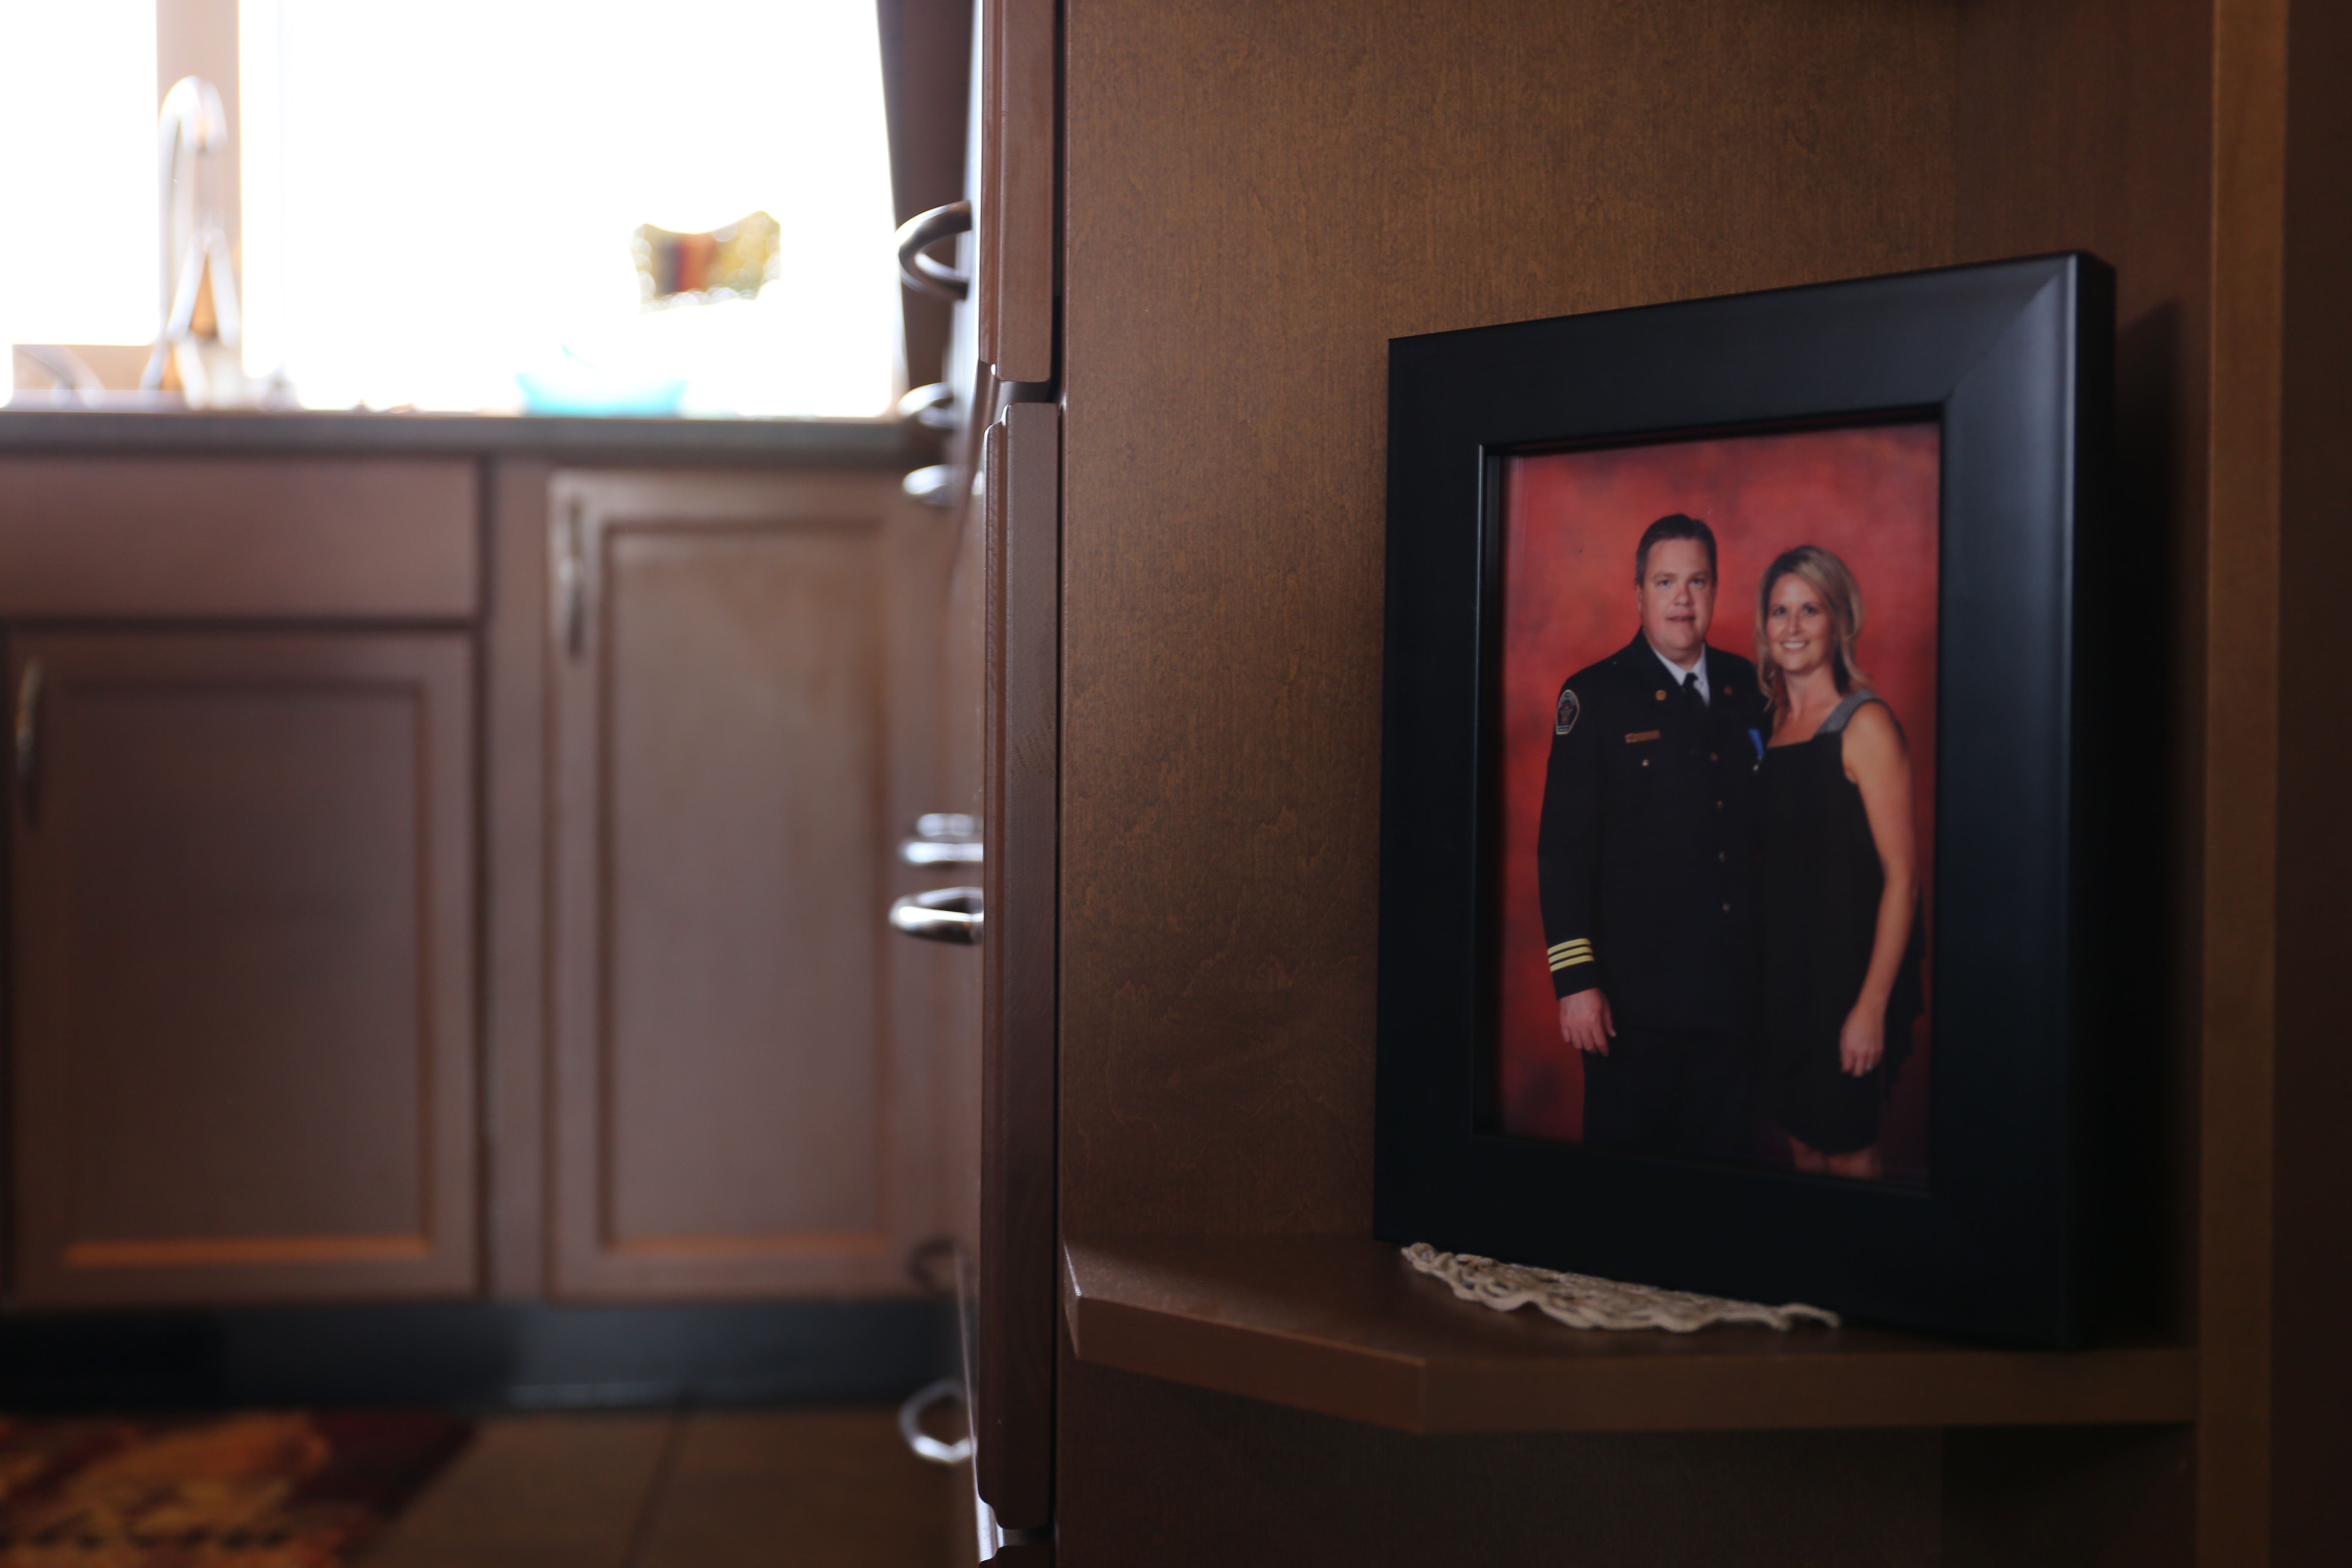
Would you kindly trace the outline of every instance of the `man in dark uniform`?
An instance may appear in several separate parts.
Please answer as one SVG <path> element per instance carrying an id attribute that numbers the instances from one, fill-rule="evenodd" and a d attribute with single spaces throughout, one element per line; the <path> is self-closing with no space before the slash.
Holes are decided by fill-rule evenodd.
<path id="1" fill-rule="evenodd" d="M 1583 1138 L 1592 1143 L 1715 1159 L 1744 1158 L 1749 1109 L 1745 1013 L 1753 992 L 1753 878 L 1747 851 L 1751 778 L 1769 732 L 1769 714 L 1750 661 L 1706 646 L 1716 599 L 1715 537 L 1705 522 L 1676 513 L 1649 525 L 1635 555 L 1640 630 L 1627 647 L 1570 677 L 1559 694 L 1538 847 L 1540 900 L 1563 1039 L 1581 1052 L 1585 1077 Z"/>

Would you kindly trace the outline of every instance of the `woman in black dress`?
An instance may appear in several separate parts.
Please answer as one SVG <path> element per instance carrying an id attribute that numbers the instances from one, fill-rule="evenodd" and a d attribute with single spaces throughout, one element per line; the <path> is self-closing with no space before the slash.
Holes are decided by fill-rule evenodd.
<path id="1" fill-rule="evenodd" d="M 1759 584 L 1758 667 L 1771 704 L 1772 733 L 1758 764 L 1756 803 L 1760 874 L 1763 973 L 1759 1073 L 1763 1108 L 1786 1135 L 1797 1168 L 1874 1181 L 1880 1177 L 1879 1121 L 1887 1089 L 1920 1009 L 1914 810 L 1909 761 L 1900 726 L 1884 700 L 1869 690 L 1853 659 L 1863 619 L 1862 594 L 1846 566 L 1830 552 L 1804 545 L 1777 557 Z"/>

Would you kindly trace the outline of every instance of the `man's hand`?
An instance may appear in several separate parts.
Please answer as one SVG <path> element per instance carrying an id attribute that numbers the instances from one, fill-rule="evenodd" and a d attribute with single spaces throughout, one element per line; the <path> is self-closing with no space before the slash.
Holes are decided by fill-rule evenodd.
<path id="1" fill-rule="evenodd" d="M 1845 1020 L 1840 1034 L 1841 1070 L 1857 1078 L 1867 1075 L 1879 1064 L 1884 1053 L 1885 1003 L 1874 1005 L 1866 999 L 1857 1005 Z"/>
<path id="2" fill-rule="evenodd" d="M 1616 1034 L 1606 995 L 1596 986 L 1559 1000 L 1559 1026 L 1563 1040 L 1578 1050 L 1605 1056 L 1609 1055 L 1608 1040 Z"/>

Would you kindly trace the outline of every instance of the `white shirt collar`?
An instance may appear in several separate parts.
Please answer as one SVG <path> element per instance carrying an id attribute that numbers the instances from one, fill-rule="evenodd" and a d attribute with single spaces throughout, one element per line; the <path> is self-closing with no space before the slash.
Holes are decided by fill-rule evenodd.
<path id="1" fill-rule="evenodd" d="M 1687 676 L 1695 673 L 1697 677 L 1696 692 L 1703 702 L 1711 702 L 1710 689 L 1706 668 L 1706 651 L 1704 644 L 1694 667 L 1687 668 L 1675 665 L 1644 637 L 1644 644 L 1668 670 L 1675 685 L 1681 686 Z"/>

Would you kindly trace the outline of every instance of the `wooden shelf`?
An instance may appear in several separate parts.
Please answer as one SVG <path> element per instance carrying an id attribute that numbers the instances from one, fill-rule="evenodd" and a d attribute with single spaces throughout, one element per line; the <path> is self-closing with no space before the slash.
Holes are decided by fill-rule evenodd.
<path id="1" fill-rule="evenodd" d="M 1527 1310 L 1507 1314 L 1454 1298 L 1445 1284 L 1413 1271 L 1393 1247 L 1357 1236 L 1132 1237 L 1064 1244 L 1064 1302 L 1076 1353 L 1084 1362 L 1418 1433 L 1674 1430 L 2176 1423 L 2197 1415 L 2197 1354 L 2176 1345 L 2116 1346 L 2067 1355 L 1976 1349 L 1881 1330 L 1730 1326 L 1693 1334 L 1575 1331 Z"/>

